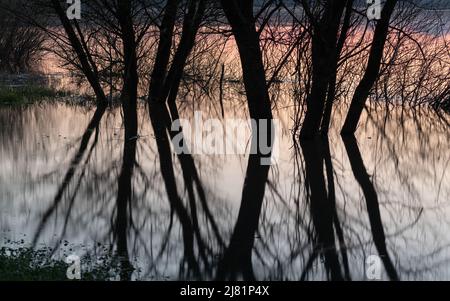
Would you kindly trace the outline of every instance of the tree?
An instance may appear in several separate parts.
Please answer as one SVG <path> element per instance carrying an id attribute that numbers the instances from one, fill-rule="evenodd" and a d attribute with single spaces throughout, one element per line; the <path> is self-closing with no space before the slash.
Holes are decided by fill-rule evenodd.
<path id="1" fill-rule="evenodd" d="M 188 58 L 195 45 L 196 36 L 203 20 L 207 4 L 207 0 L 191 0 L 187 2 L 188 10 L 184 17 L 182 31 L 179 44 L 176 48 L 173 60 L 169 66 L 169 62 L 172 49 L 172 40 L 174 36 L 174 31 L 177 12 L 179 4 L 178 1 L 169 1 L 167 2 L 160 30 L 160 39 L 158 47 L 157 54 L 151 78 L 149 97 L 149 101 L 151 104 L 156 102 L 169 104 L 171 114 L 173 119 L 178 119 L 178 113 L 176 105 L 176 100 L 184 69 Z"/>
<path id="2" fill-rule="evenodd" d="M 330 79 L 328 83 L 328 88 L 327 92 L 325 108 L 320 130 L 323 135 L 327 135 L 329 129 L 333 107 L 336 95 L 337 76 L 339 59 L 343 50 L 347 35 L 351 25 L 351 19 L 353 10 L 353 6 L 354 0 L 348 0 L 345 9 L 345 13 L 343 22 L 336 48 L 336 54 L 333 58 L 333 64 L 332 68 L 333 72 L 330 76 Z"/>
<path id="3" fill-rule="evenodd" d="M 300 139 L 310 139 L 314 137 L 318 134 L 323 117 L 328 87 L 331 78 L 337 72 L 335 71 L 338 52 L 337 47 L 338 33 L 340 28 L 341 20 L 346 5 L 346 1 L 336 0 L 326 0 L 324 6 L 323 12 L 318 19 L 311 10 L 307 1 L 303 1 L 303 5 L 305 12 L 308 16 L 313 27 L 312 36 L 312 85 L 306 101 L 307 106 L 307 110 L 300 135 Z"/>
<path id="4" fill-rule="evenodd" d="M 77 30 L 79 27 L 76 20 L 72 23 L 68 18 L 59 0 L 51 0 L 51 4 L 57 15 L 65 31 L 70 44 L 73 50 L 74 50 L 79 61 L 81 70 L 91 86 L 99 102 L 106 102 L 106 97 L 99 80 L 98 69 L 90 54 L 89 50 L 86 46 L 81 30 Z"/>
<path id="5" fill-rule="evenodd" d="M 273 143 L 273 119 L 270 99 L 260 44 L 259 34 L 256 29 L 255 18 L 253 12 L 254 5 L 253 0 L 222 0 L 221 3 L 233 33 L 238 49 L 243 73 L 243 77 L 250 117 L 254 121 L 252 130 L 256 142 L 253 144 L 257 153 L 261 155 L 264 151 L 261 149 L 266 146 L 271 150 Z M 271 156 L 271 152 L 262 155 Z M 259 122 L 264 119 L 266 123 Z"/>
<path id="6" fill-rule="evenodd" d="M 381 63 L 383 56 L 384 48 L 389 31 L 389 26 L 390 20 L 396 6 L 397 0 L 387 0 L 381 14 L 381 18 L 378 22 L 375 29 L 372 45 L 368 61 L 364 75 L 356 89 L 344 124 L 341 133 L 344 134 L 352 134 L 356 131 L 359 120 L 369 94 L 379 75 L 380 71 Z"/>
<path id="7" fill-rule="evenodd" d="M 137 91 L 139 79 L 138 77 L 137 46 L 135 32 L 133 24 L 131 0 L 122 0 L 118 2 L 117 11 L 118 20 L 120 25 L 123 48 L 124 63 L 123 82 L 123 86 L 121 96 L 121 101 L 124 113 L 124 121 L 126 125 L 125 130 L 125 140 L 129 141 L 136 138 L 138 125 L 137 124 Z"/>
<path id="8" fill-rule="evenodd" d="M 233 32 L 239 52 L 242 68 L 244 82 L 249 110 L 251 119 L 272 119 L 271 104 L 267 86 L 263 61 L 259 41 L 259 37 L 255 23 L 255 18 L 253 12 L 254 0 L 222 0 L 221 3 Z"/>

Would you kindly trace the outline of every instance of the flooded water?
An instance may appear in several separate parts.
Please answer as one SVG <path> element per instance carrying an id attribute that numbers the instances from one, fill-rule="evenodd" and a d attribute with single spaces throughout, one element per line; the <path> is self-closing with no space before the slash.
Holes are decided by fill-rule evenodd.
<path id="1" fill-rule="evenodd" d="M 18 241 L 24 246 L 53 248 L 55 258 L 68 254 L 99 254 L 105 250 L 116 252 L 135 270 L 120 278 L 150 280 L 217 279 L 298 280 L 368 280 L 378 262 L 382 280 L 450 280 L 450 135 L 448 120 L 432 112 L 395 109 L 374 109 L 365 119 L 356 139 L 342 139 L 333 127 L 329 139 L 300 144 L 293 138 L 290 107 L 279 109 L 277 115 L 283 127 L 279 135 L 280 151 L 277 163 L 269 167 L 258 165 L 249 155 L 207 155 L 179 156 L 158 146 L 145 105 L 141 105 L 139 111 L 139 136 L 132 149 L 124 140 L 121 112 L 119 108 L 108 108 L 103 116 L 93 108 L 56 102 L 43 102 L 24 106 L 0 106 L 0 247 Z M 245 113 L 240 102 L 227 102 L 226 119 Z M 183 118 L 193 118 L 193 109 L 184 109 Z M 335 120 L 338 125 L 344 112 L 338 111 Z M 208 114 L 218 114 L 212 109 Z"/>

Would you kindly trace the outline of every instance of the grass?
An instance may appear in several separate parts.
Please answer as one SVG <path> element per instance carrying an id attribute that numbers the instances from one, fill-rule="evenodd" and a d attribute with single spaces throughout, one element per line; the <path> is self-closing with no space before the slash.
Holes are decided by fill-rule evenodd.
<path id="1" fill-rule="evenodd" d="M 0 251 L 0 281 L 37 281 L 41 280 L 52 281 L 67 279 L 66 275 L 67 265 L 63 262 L 55 261 L 47 259 L 47 254 L 46 250 L 35 251 L 21 248 L 17 250 L 13 250 L 6 248 L 2 248 Z"/>
<path id="2" fill-rule="evenodd" d="M 0 281 L 68 281 L 66 274 L 70 265 L 60 260 L 52 259 L 52 250 L 49 248 L 42 248 L 38 250 L 34 250 L 29 248 L 14 248 L 4 247 L 0 249 Z M 124 270 L 120 266 L 120 259 L 116 256 L 104 256 L 96 258 L 86 255 L 81 260 L 81 281 L 101 281 L 116 280 L 117 276 Z M 127 270 L 130 274 L 135 270 Z"/>
<path id="3" fill-rule="evenodd" d="M 32 85 L 30 86 L 15 87 L 13 88 L 5 86 L 0 86 L 0 104 L 22 104 L 29 103 L 41 100 L 47 98 L 51 98 L 55 97 L 62 96 L 60 92 L 58 92 L 46 87 Z"/>

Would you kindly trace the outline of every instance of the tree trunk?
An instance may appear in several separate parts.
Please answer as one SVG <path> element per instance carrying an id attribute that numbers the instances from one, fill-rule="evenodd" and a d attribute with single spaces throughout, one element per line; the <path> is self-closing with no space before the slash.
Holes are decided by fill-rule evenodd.
<path id="1" fill-rule="evenodd" d="M 162 97 L 164 99 L 168 102 L 172 118 L 175 120 L 179 119 L 178 112 L 176 105 L 176 100 L 184 69 L 188 58 L 195 44 L 195 40 L 200 26 L 203 19 L 206 6 L 206 0 L 190 0 L 189 7 L 187 15 L 185 16 L 181 38 L 165 82 Z"/>
<path id="2" fill-rule="evenodd" d="M 338 64 L 347 36 L 350 25 L 354 0 L 347 0 L 344 19 L 337 44 L 336 51 L 336 55 L 333 62 L 333 72 L 329 81 L 328 86 L 325 108 L 320 130 L 321 134 L 325 136 L 328 135 L 333 107 L 336 95 L 336 84 L 337 80 Z"/>
<path id="3" fill-rule="evenodd" d="M 255 27 L 255 22 L 253 14 L 253 0 L 222 0 L 221 2 L 227 18 L 231 26 L 238 48 L 242 67 L 244 83 L 247 96 L 248 105 L 251 119 L 272 119 L 271 105 L 267 85 L 264 66 L 259 41 L 259 36 Z"/>
<path id="4" fill-rule="evenodd" d="M 126 141 L 130 141 L 132 139 L 136 139 L 138 126 L 137 121 L 137 89 L 138 85 L 137 56 L 136 49 L 137 47 L 132 17 L 131 0 L 118 1 L 118 18 L 121 29 L 121 36 L 123 44 L 124 65 L 123 80 L 123 84 L 121 96 L 121 100 L 124 114 L 124 122 L 128 124 L 125 127 L 125 137 Z"/>
<path id="5" fill-rule="evenodd" d="M 161 95 L 163 87 L 167 74 L 167 70 L 170 58 L 172 43 L 177 12 L 178 10 L 178 0 L 168 0 L 165 7 L 163 19 L 160 28 L 159 42 L 155 61 L 151 77 L 148 100 L 150 105 L 153 102 L 162 102 L 166 100 L 161 100 Z"/>
<path id="6" fill-rule="evenodd" d="M 369 94 L 379 75 L 385 45 L 389 30 L 389 26 L 390 20 L 396 6 L 397 0 L 387 0 L 382 11 L 381 18 L 376 26 L 374 34 L 373 41 L 365 73 L 362 79 L 356 89 L 343 127 L 341 133 L 343 135 L 355 133 L 359 122 L 359 120 Z"/>
<path id="7" fill-rule="evenodd" d="M 323 116 L 328 86 L 334 72 L 333 67 L 336 57 L 336 47 L 342 14 L 346 5 L 346 1 L 336 0 L 328 0 L 325 5 L 325 10 L 318 23 L 314 25 L 312 41 L 312 60 L 313 70 L 311 91 L 307 98 L 307 110 L 300 135 L 300 139 L 310 139 L 318 135 Z"/>
<path id="8" fill-rule="evenodd" d="M 82 43 L 78 37 L 63 8 L 61 5 L 59 0 L 52 0 L 52 5 L 58 16 L 68 37 L 70 43 L 75 52 L 80 63 L 82 68 L 82 72 L 84 73 L 94 92 L 96 96 L 98 101 L 106 103 L 107 101 L 105 94 L 102 87 L 101 87 L 99 79 L 95 71 L 95 65 L 91 65 L 88 53 L 86 53 L 83 47 Z"/>

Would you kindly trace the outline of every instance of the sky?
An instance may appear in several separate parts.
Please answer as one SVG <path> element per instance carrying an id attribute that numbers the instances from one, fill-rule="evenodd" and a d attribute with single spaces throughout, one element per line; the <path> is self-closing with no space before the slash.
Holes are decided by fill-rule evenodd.
<path id="1" fill-rule="evenodd" d="M 401 1 L 405 1 L 413 3 L 425 9 L 449 9 L 450 11 L 450 0 L 398 0 Z M 260 5 L 266 1 L 267 0 L 255 0 L 255 5 Z M 368 2 L 365 0 L 356 0 L 357 4 L 358 2 L 362 5 L 364 5 Z M 286 4 L 287 3 L 293 3 L 296 1 L 292 0 L 284 0 Z"/>

